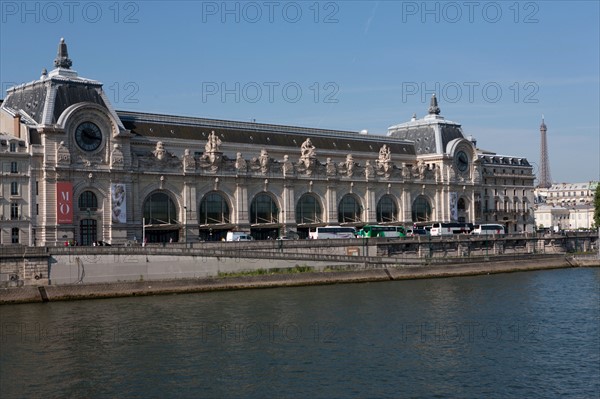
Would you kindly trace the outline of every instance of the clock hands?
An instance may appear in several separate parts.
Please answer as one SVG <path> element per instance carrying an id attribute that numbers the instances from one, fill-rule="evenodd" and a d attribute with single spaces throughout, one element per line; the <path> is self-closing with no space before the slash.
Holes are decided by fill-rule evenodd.
<path id="1" fill-rule="evenodd" d="M 84 123 L 79 125 L 76 131 L 75 137 L 76 141 L 80 148 L 86 151 L 93 151 L 97 149 L 101 145 L 102 141 L 102 134 L 99 128 L 95 124 L 91 123 Z"/>
<path id="2" fill-rule="evenodd" d="M 94 141 L 98 139 L 99 138 L 96 133 L 93 129 L 83 129 L 82 134 L 83 132 L 83 136 L 90 139 Z"/>

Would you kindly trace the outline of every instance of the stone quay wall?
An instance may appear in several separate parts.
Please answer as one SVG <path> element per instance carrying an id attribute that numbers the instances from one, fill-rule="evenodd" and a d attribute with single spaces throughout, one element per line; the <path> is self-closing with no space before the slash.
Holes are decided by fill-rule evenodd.
<path id="1" fill-rule="evenodd" d="M 476 275 L 572 267 L 562 255 L 537 255 L 526 259 L 498 260 L 476 263 L 459 263 L 408 265 L 381 265 L 377 268 L 369 269 L 313 272 L 289 274 L 272 274 L 256 276 L 213 277 L 147 281 L 127 281 L 103 283 L 91 283 L 38 286 L 26 286 L 19 288 L 0 288 L 0 304 L 7 304 L 120 297 L 203 292 L 244 289 L 250 289 L 369 282 Z"/>
<path id="2" fill-rule="evenodd" d="M 591 234 L 572 237 L 559 236 L 541 237 L 488 237 L 456 236 L 445 238 L 423 236 L 410 239 L 380 239 L 261 241 L 255 242 L 175 244 L 138 246 L 92 247 L 0 247 L 0 287 L 49 286 L 83 284 L 156 281 L 161 280 L 206 278 L 235 273 L 250 273 L 259 269 L 275 271 L 298 268 L 315 272 L 350 270 L 359 270 L 452 264 L 488 264 L 492 262 L 545 260 L 548 256 L 557 255 L 563 259 L 564 266 L 576 266 L 578 262 L 565 260 L 566 253 L 577 252 L 597 248 L 598 238 Z M 584 263 L 593 266 L 597 264 L 592 257 Z"/>

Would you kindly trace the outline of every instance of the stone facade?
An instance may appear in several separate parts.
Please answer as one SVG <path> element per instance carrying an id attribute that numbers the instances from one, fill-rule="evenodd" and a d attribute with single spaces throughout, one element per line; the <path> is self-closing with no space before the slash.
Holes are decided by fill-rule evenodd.
<path id="1" fill-rule="evenodd" d="M 541 203 L 545 203 L 557 206 L 564 206 L 587 205 L 593 204 L 595 191 L 598 184 L 597 180 L 592 182 L 578 183 L 553 183 L 550 188 L 537 188 L 535 191 L 537 202 Z"/>
<path id="2" fill-rule="evenodd" d="M 535 214 L 536 226 L 539 228 L 549 228 L 560 230 L 590 229 L 598 226 L 594 226 L 594 197 L 598 182 L 593 181 L 584 183 L 557 183 L 553 184 L 548 188 L 539 187 L 534 190 L 534 194 L 536 201 Z"/>
<path id="3" fill-rule="evenodd" d="M 565 206 L 541 203 L 536 205 L 534 212 L 536 224 L 537 228 L 549 228 L 556 231 L 563 230 L 592 229 L 596 227 L 594 224 L 594 206 L 590 204 L 586 204 Z"/>
<path id="4" fill-rule="evenodd" d="M 14 244 L 35 245 L 35 230 L 32 230 L 32 217 L 36 212 L 35 192 L 37 185 L 32 183 L 35 174 L 32 170 L 31 157 L 27 147 L 26 140 L 21 138 L 17 128 L 16 135 L 0 134 L 0 244 Z M 22 123 L 18 122 L 19 128 Z"/>
<path id="5" fill-rule="evenodd" d="M 497 155 L 479 150 L 474 140 L 464 137 L 460 125 L 441 118 L 435 97 L 426 118 L 391 127 L 387 137 L 342 131 L 129 112 L 118 112 L 113 109 L 99 82 L 82 78 L 73 70 L 63 41 L 59 47 L 57 68 L 33 82 L 9 89 L 0 109 L 0 129 L 6 136 L 23 142 L 21 161 L 29 167 L 29 177 L 19 181 L 33 194 L 21 200 L 30 216 L 21 229 L 34 231 L 23 243 L 42 245 L 64 245 L 65 241 L 91 244 L 100 241 L 116 244 L 145 239 L 152 242 L 216 240 L 232 229 L 248 230 L 258 239 L 272 238 L 291 231 L 305 237 L 310 229 L 324 225 L 409 224 L 418 221 L 500 222 L 506 225 L 509 232 L 532 231 L 535 226 L 528 205 L 534 200 L 532 167 L 522 158 Z M 0 146 L 4 163 L 4 153 L 17 156 Z M 7 209 L 6 197 L 3 193 L 2 210 Z M 2 188 L 9 183 L 3 173 Z"/>

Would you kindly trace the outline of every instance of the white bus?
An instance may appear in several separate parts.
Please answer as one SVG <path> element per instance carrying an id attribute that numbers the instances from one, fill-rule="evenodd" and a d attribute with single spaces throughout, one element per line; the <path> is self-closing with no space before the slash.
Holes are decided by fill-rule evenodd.
<path id="1" fill-rule="evenodd" d="M 313 231 L 309 231 L 309 239 L 341 239 L 356 238 L 356 229 L 353 227 L 331 226 L 326 226 L 324 227 L 318 227 Z"/>
<path id="2" fill-rule="evenodd" d="M 482 224 L 480 225 L 475 225 L 473 230 L 470 234 L 479 235 L 505 235 L 505 230 L 503 225 L 497 224 Z"/>
<path id="3" fill-rule="evenodd" d="M 458 234 L 469 234 L 471 231 L 471 225 L 467 223 L 452 222 L 448 223 L 442 223 L 436 222 L 431 225 L 430 236 L 442 236 Z"/>

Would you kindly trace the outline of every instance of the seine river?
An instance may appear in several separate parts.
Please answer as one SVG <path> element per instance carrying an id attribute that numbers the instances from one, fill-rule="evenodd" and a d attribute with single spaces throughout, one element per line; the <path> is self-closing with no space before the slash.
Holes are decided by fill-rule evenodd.
<path id="1" fill-rule="evenodd" d="M 348 398 L 352 397 L 395 398 L 595 398 L 600 394 L 600 268 L 576 268 L 484 276 L 292 288 L 286 288 L 8 306 L 1 306 L 0 389 L 2 398 L 111 397 L 254 398 Z"/>

